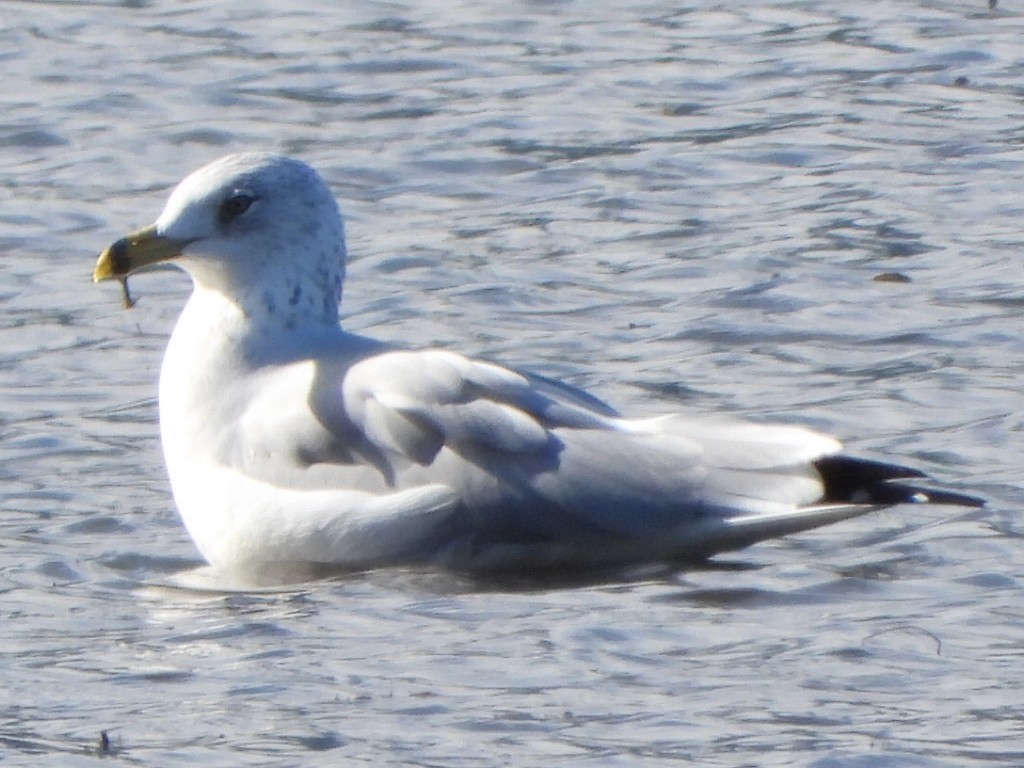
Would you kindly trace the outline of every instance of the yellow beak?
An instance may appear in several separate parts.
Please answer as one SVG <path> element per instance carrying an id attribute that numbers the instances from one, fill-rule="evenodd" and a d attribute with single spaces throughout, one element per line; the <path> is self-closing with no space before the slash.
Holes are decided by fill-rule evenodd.
<path id="1" fill-rule="evenodd" d="M 188 241 L 178 240 L 157 234 L 155 226 L 149 226 L 128 235 L 112 244 L 101 253 L 95 266 L 93 276 L 94 282 L 115 278 L 123 278 L 144 267 L 171 259 L 180 255 Z"/>

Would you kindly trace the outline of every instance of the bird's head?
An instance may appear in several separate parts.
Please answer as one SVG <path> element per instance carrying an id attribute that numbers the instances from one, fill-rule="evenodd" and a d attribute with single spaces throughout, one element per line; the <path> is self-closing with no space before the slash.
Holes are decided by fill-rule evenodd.
<path id="1" fill-rule="evenodd" d="M 247 314 L 264 313 L 278 317 L 283 324 L 300 324 L 313 319 L 336 323 L 345 265 L 344 225 L 334 197 L 320 176 L 304 162 L 270 153 L 244 153 L 226 156 L 192 173 L 175 188 L 156 222 L 117 241 L 102 252 L 94 270 L 94 280 L 119 279 L 156 264 L 172 263 L 190 273 L 198 289 L 218 291 Z"/>

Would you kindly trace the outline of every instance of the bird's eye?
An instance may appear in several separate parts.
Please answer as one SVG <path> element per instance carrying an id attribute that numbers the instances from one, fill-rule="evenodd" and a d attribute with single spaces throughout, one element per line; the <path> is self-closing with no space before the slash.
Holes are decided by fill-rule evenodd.
<path id="1" fill-rule="evenodd" d="M 220 207 L 219 214 L 221 223 L 226 225 L 246 212 L 255 201 L 256 199 L 253 195 L 241 192 L 236 192 L 224 200 Z"/>

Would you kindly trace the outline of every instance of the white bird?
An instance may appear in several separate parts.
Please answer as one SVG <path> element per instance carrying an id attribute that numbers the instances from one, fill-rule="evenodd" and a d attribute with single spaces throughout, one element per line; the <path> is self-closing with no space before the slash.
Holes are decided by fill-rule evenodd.
<path id="1" fill-rule="evenodd" d="M 356 569 L 403 564 L 427 564 L 471 570 L 569 567 L 699 559 L 906 501 L 978 506 L 981 500 L 955 493 L 930 491 L 892 481 L 923 476 L 913 469 L 844 457 L 835 439 L 795 426 L 768 426 L 718 418 L 683 417 L 625 418 L 593 396 L 558 382 L 443 350 L 405 350 L 344 331 L 337 320 L 346 255 L 342 217 L 331 192 L 316 171 L 298 160 L 272 154 L 246 153 L 227 156 L 192 173 L 176 187 L 155 224 L 115 242 L 99 256 L 93 279 L 121 278 L 160 261 L 175 264 L 190 274 L 195 287 L 166 348 L 159 384 L 160 430 L 173 493 L 183 521 L 203 557 L 218 569 L 254 574 L 281 568 Z"/>

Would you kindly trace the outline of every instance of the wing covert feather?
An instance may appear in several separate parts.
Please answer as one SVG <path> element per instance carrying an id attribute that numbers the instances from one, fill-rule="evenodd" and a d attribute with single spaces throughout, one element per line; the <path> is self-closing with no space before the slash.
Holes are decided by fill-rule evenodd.
<path id="1" fill-rule="evenodd" d="M 342 390 L 346 415 L 376 448 L 399 455 L 420 464 L 430 463 L 442 447 L 475 444 L 511 454 L 528 454 L 549 448 L 552 428 L 563 426 L 615 429 L 613 420 L 571 402 L 559 402 L 535 389 L 530 379 L 511 370 L 444 351 L 396 351 L 377 355 L 353 365 L 345 375 Z"/>

